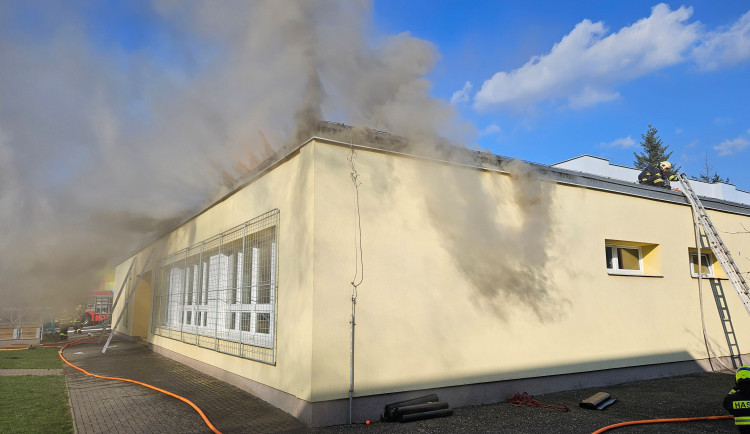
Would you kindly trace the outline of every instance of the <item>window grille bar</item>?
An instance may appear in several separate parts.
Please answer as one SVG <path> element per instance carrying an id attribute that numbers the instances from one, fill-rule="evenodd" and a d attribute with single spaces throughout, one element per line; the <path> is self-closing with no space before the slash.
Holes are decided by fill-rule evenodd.
<path id="1" fill-rule="evenodd" d="M 156 334 L 215 351 L 275 365 L 277 338 L 276 334 L 278 298 L 277 293 L 278 268 L 277 267 L 279 210 L 275 209 L 242 224 L 165 257 L 158 263 L 160 280 L 155 286 L 152 304 L 154 308 L 152 330 Z M 191 315 L 190 324 L 185 323 L 188 309 Z M 172 318 L 170 312 L 179 312 L 180 318 Z"/>
<path id="2" fill-rule="evenodd" d="M 184 282 L 180 281 L 178 283 L 180 290 L 180 295 L 178 299 L 180 300 L 180 336 L 181 340 L 184 340 L 184 335 L 185 313 L 185 301 L 184 286 Z M 187 254 L 187 249 L 185 249 L 185 258 L 183 262 L 186 268 Z"/>
<path id="3" fill-rule="evenodd" d="M 214 333 L 214 350 L 218 350 L 219 345 L 218 332 L 218 327 L 219 319 L 218 310 L 219 304 L 221 300 L 221 293 L 226 289 L 221 288 L 222 276 L 222 267 L 220 266 L 218 279 L 217 292 L 214 298 L 215 300 Z M 222 251 L 222 246 L 224 238 L 224 234 L 220 234 L 219 239 L 219 244 L 218 255 L 221 259 Z"/>

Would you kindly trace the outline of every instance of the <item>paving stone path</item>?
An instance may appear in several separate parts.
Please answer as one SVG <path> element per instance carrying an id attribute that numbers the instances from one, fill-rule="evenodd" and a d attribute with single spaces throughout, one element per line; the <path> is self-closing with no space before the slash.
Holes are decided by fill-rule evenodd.
<path id="1" fill-rule="evenodd" d="M 247 433 L 306 432 L 304 425 L 292 416 L 244 391 L 151 351 L 142 343 L 119 342 L 109 346 L 105 355 L 101 353 L 101 346 L 93 343 L 69 347 L 64 350 L 64 356 L 72 363 L 94 374 L 132 379 L 169 391 L 190 400 L 199 407 L 218 430 L 224 433 Z M 139 385 L 90 377 L 67 365 L 64 369 L 67 381 L 75 427 L 77 434 L 112 433 L 203 433 L 211 432 L 198 413 L 187 404 L 177 399 Z"/>

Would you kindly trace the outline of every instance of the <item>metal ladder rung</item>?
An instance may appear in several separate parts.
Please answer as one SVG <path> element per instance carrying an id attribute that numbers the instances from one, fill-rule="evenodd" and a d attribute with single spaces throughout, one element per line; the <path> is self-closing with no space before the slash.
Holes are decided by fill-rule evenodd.
<path id="1" fill-rule="evenodd" d="M 700 224 L 709 242 L 710 247 L 736 291 L 747 311 L 750 313 L 750 288 L 740 272 L 729 251 L 715 227 L 702 204 L 689 183 L 685 174 L 680 174 L 679 177 L 680 182 L 683 187 L 683 191 L 695 213 L 699 217 L 697 220 Z"/>
<path id="2" fill-rule="evenodd" d="M 102 353 L 105 353 L 120 322 L 126 313 L 126 308 L 132 300 L 132 298 L 141 279 L 146 270 L 152 255 L 155 249 L 152 248 L 143 266 L 141 271 L 138 275 L 134 283 L 128 293 L 126 301 L 125 299 L 125 304 L 121 310 L 117 320 L 111 327 L 111 331 L 105 344 L 102 349 Z M 135 262 L 135 258 L 131 264 L 131 269 Z M 113 307 L 113 313 L 114 311 L 114 305 Z M 124 282 L 123 287 L 124 289 Z M 119 300 L 119 293 L 118 298 Z"/>

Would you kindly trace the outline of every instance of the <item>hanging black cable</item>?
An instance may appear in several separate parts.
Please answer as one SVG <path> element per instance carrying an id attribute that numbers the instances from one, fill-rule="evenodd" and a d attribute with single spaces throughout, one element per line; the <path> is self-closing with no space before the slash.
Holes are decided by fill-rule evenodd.
<path id="1" fill-rule="evenodd" d="M 354 189 L 354 209 L 355 219 L 354 226 L 355 260 L 355 271 L 351 283 L 352 288 L 351 303 L 350 334 L 350 376 L 349 399 L 349 424 L 352 425 L 352 410 L 354 386 L 354 351 L 356 318 L 356 307 L 358 287 L 362 284 L 364 276 L 361 223 L 361 218 L 359 202 L 359 187 L 361 184 L 354 160 L 356 157 L 352 142 L 350 140 L 350 152 L 347 158 L 350 168 L 350 177 L 352 181 Z"/>

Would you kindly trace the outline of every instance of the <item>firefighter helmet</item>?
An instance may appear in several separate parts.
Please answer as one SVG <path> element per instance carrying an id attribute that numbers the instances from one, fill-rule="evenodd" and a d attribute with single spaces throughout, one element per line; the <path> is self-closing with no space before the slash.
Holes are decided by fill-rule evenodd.
<path id="1" fill-rule="evenodd" d="M 659 168 L 662 170 L 667 170 L 671 169 L 672 166 L 670 162 L 666 161 L 663 161 L 659 163 Z"/>
<path id="2" fill-rule="evenodd" d="M 740 367 L 736 372 L 736 382 L 738 383 L 741 381 L 746 381 L 750 380 L 750 366 L 745 365 L 745 366 Z"/>

